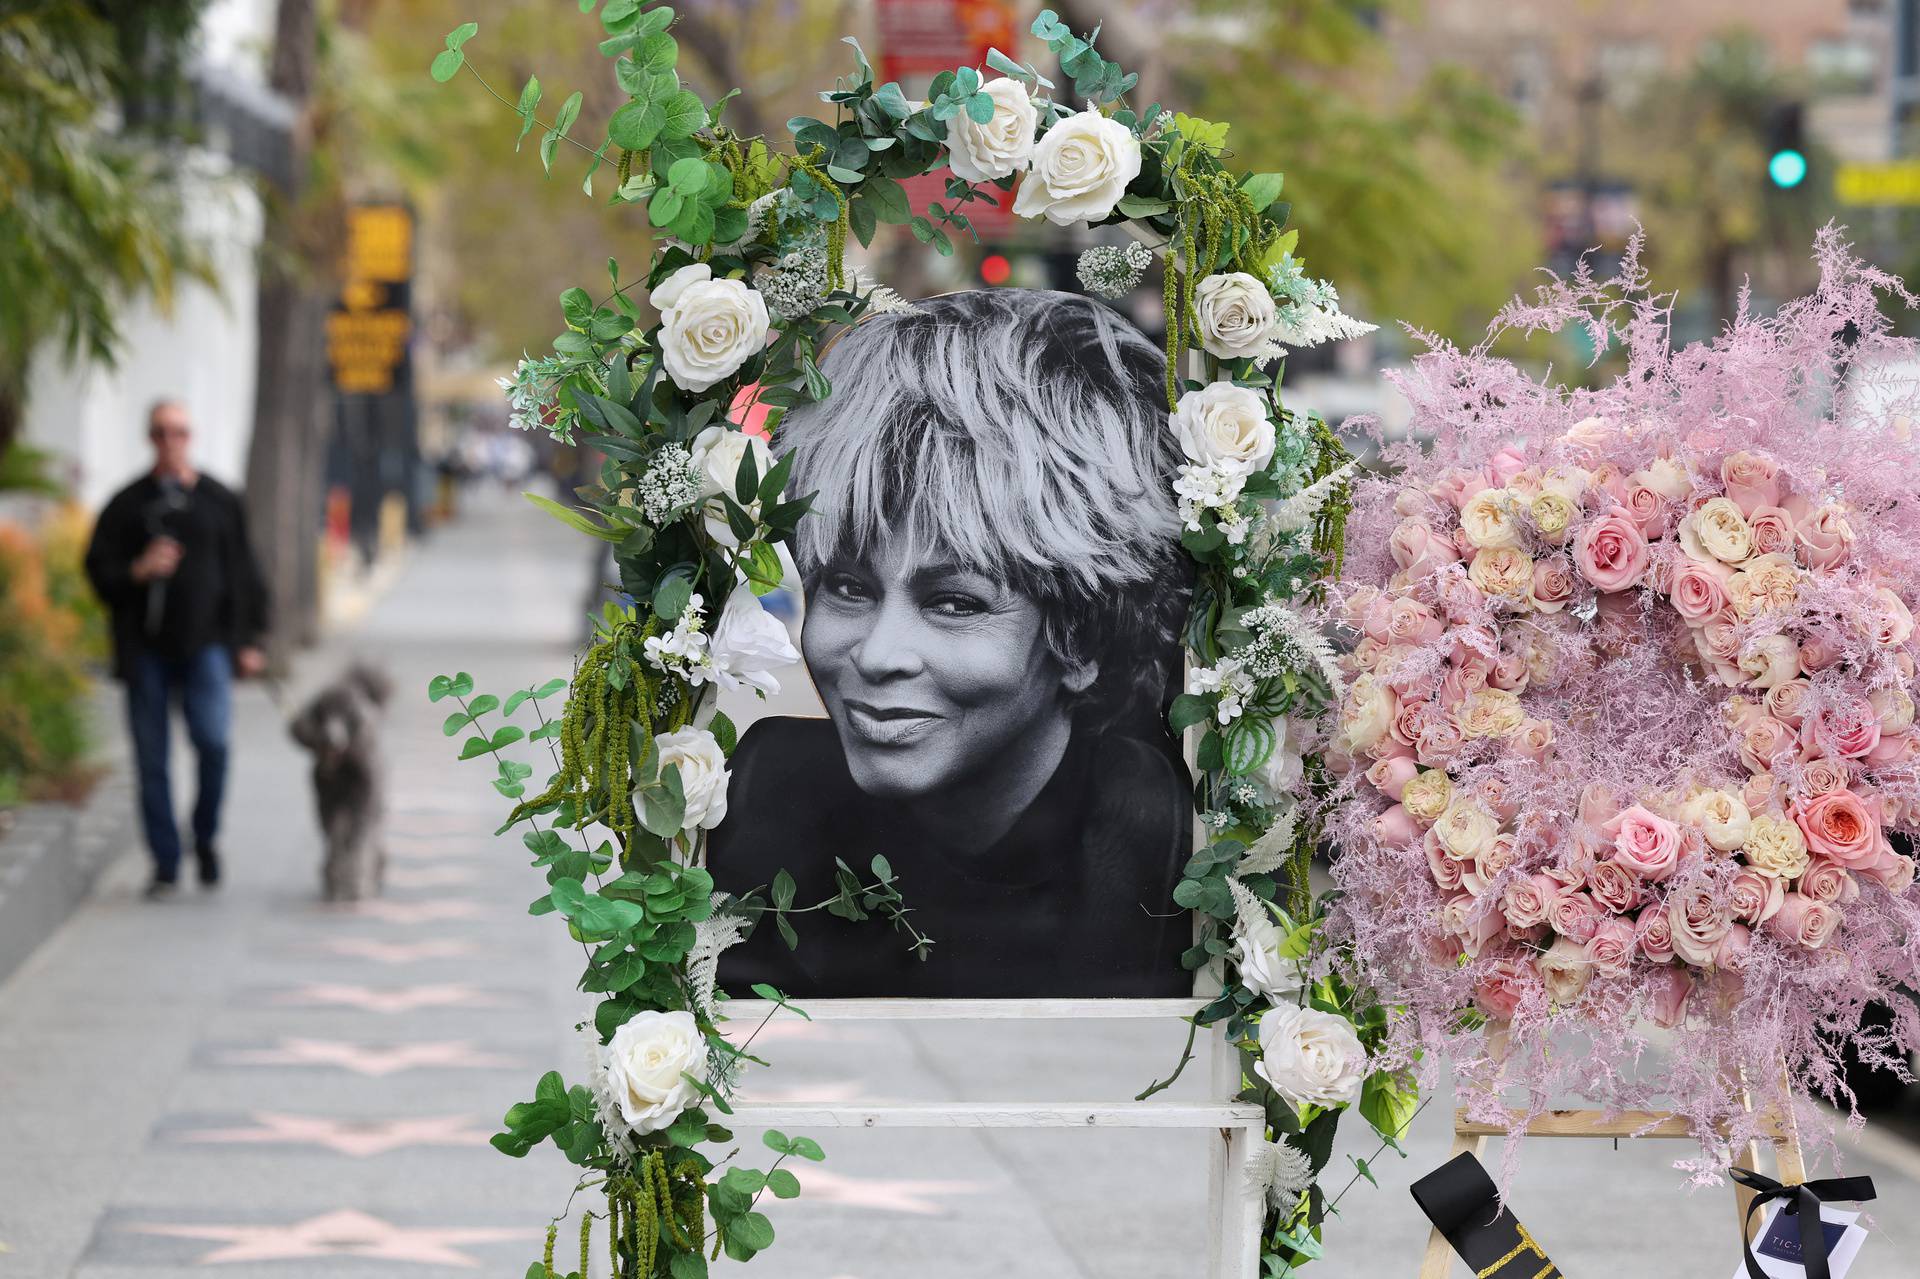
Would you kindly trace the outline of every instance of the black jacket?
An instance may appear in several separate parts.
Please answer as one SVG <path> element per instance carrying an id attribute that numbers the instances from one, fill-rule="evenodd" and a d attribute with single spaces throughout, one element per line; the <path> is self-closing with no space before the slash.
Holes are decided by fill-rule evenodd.
<path id="1" fill-rule="evenodd" d="M 134 654 L 148 651 L 170 659 L 184 658 L 212 643 L 235 648 L 258 644 L 268 628 L 269 602 L 267 587 L 249 541 L 243 504 L 231 490 L 202 473 L 190 490 L 164 484 L 149 473 L 112 497 L 97 522 L 85 561 L 88 577 L 111 613 L 115 676 L 125 679 Z M 180 542 L 184 552 L 172 578 L 139 584 L 132 579 L 132 564 L 155 537 L 164 534 Z"/>

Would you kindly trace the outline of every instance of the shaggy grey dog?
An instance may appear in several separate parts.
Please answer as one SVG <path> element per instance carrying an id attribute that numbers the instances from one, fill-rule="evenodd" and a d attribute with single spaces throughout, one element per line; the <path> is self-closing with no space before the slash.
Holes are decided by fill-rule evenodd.
<path id="1" fill-rule="evenodd" d="M 294 739 L 314 754 L 313 777 L 317 813 L 325 840 L 322 874 L 322 895 L 328 901 L 355 901 L 381 893 L 386 859 L 382 838 L 385 801 L 385 772 L 380 745 L 380 728 L 392 684 L 384 672 L 363 663 L 355 663 L 313 698 L 289 727 Z"/>

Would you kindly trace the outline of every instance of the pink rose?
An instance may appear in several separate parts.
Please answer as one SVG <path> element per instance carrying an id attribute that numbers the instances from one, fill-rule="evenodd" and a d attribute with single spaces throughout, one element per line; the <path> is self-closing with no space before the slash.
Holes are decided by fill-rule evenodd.
<path id="1" fill-rule="evenodd" d="M 1519 812 L 1518 798 L 1505 780 L 1497 776 L 1488 776 L 1479 781 L 1474 789 L 1477 799 L 1505 823 L 1511 823 Z"/>
<path id="2" fill-rule="evenodd" d="M 1817 630 L 1808 634 L 1801 642 L 1801 664 L 1804 670 L 1810 674 L 1826 669 L 1839 659 L 1843 650 L 1837 638 L 1828 632 Z"/>
<path id="3" fill-rule="evenodd" d="M 1750 517 L 1760 508 L 1777 506 L 1781 498 L 1782 488 L 1776 463 L 1763 455 L 1737 451 L 1722 462 L 1721 477 L 1726 486 L 1726 494 L 1740 509 L 1743 515 Z"/>
<path id="4" fill-rule="evenodd" d="M 1623 868 L 1647 881 L 1658 882 L 1670 876 L 1678 863 L 1681 847 L 1679 832 L 1672 822 L 1653 813 L 1640 804 L 1635 804 L 1606 823 L 1602 829 L 1613 841 L 1615 859 Z"/>
<path id="5" fill-rule="evenodd" d="M 1858 896 L 1858 886 L 1847 869 L 1826 858 L 1813 858 L 1796 884 L 1797 891 L 1812 899 L 1830 904 L 1850 901 Z"/>
<path id="6" fill-rule="evenodd" d="M 1535 562 L 1531 599 L 1537 611 L 1549 614 L 1559 613 L 1571 599 L 1575 583 L 1571 565 L 1565 557 L 1555 555 Z"/>
<path id="7" fill-rule="evenodd" d="M 1544 762 L 1552 753 L 1554 737 L 1552 725 L 1546 721 L 1528 718 L 1509 740 L 1510 747 L 1516 754 L 1536 762 Z"/>
<path id="8" fill-rule="evenodd" d="M 1743 868 L 1735 877 L 1730 892 L 1734 918 L 1749 925 L 1758 926 L 1778 912 L 1784 897 L 1784 883 L 1779 877 L 1765 874 L 1750 868 Z"/>
<path id="9" fill-rule="evenodd" d="M 1446 718 L 1444 711 L 1427 701 L 1412 699 L 1403 694 L 1403 699 L 1397 706 L 1388 730 L 1388 736 L 1395 742 L 1412 749 L 1431 720 Z"/>
<path id="10" fill-rule="evenodd" d="M 1748 519 L 1755 555 L 1782 554 L 1791 557 L 1796 542 L 1794 521 L 1784 510 L 1776 506 L 1763 506 L 1749 513 Z"/>
<path id="11" fill-rule="evenodd" d="M 1840 913 L 1832 906 L 1797 893 L 1787 894 L 1781 909 L 1766 925 L 1775 936 L 1788 943 L 1814 949 L 1824 946 L 1840 922 Z"/>
<path id="12" fill-rule="evenodd" d="M 1390 644 L 1392 640 L 1388 629 L 1393 613 L 1394 600 L 1389 596 L 1377 595 L 1369 601 L 1359 617 L 1359 624 L 1366 634 L 1384 644 Z"/>
<path id="13" fill-rule="evenodd" d="M 1574 550 L 1575 563 L 1584 577 L 1598 589 L 1605 592 L 1624 591 L 1636 585 L 1645 573 L 1649 558 L 1648 542 L 1637 525 L 1624 510 L 1610 509 L 1584 525 L 1575 541 Z"/>
<path id="14" fill-rule="evenodd" d="M 1410 519 L 1402 522 L 1389 538 L 1389 548 L 1396 564 L 1407 576 L 1408 581 L 1416 581 L 1430 574 L 1441 565 L 1458 561 L 1459 553 L 1448 538 L 1435 532 L 1424 520 Z"/>
<path id="15" fill-rule="evenodd" d="M 1375 838 L 1383 847 L 1396 848 L 1404 847 L 1418 841 L 1420 835 L 1413 818 L 1402 805 L 1396 803 L 1388 808 L 1373 820 L 1373 833 Z"/>
<path id="16" fill-rule="evenodd" d="M 1434 499 L 1449 504 L 1457 510 L 1464 507 L 1469 500 L 1492 485 L 1485 472 L 1456 469 L 1448 472 L 1431 486 L 1428 491 Z"/>
<path id="17" fill-rule="evenodd" d="M 1732 574 L 1726 566 L 1684 556 L 1674 572 L 1669 590 L 1673 608 L 1690 625 L 1703 625 L 1712 620 L 1730 605 L 1725 583 Z"/>
<path id="18" fill-rule="evenodd" d="M 1737 743 L 1741 762 L 1752 774 L 1771 773 L 1775 758 L 1789 750 L 1794 743 L 1795 735 L 1790 727 L 1766 714 L 1750 716 L 1741 728 Z"/>
<path id="19" fill-rule="evenodd" d="M 1845 762 L 1822 756 L 1805 763 L 1802 773 L 1803 788 L 1810 794 L 1822 794 L 1848 788 L 1851 780 L 1851 770 Z"/>
<path id="20" fill-rule="evenodd" d="M 1634 873 L 1611 859 L 1597 863 L 1588 875 L 1588 885 L 1594 901 L 1606 911 L 1616 914 L 1628 914 L 1639 904 L 1644 894 L 1641 879 Z"/>
<path id="21" fill-rule="evenodd" d="M 1438 639 L 1444 630 L 1443 623 L 1423 604 L 1408 597 L 1394 600 L 1390 608 L 1386 628 L 1386 642 L 1392 645 L 1418 646 Z"/>
<path id="22" fill-rule="evenodd" d="M 1417 764 L 1407 756 L 1377 760 L 1367 771 L 1367 779 L 1375 788 L 1397 803 L 1400 799 L 1404 787 L 1419 771 Z"/>
<path id="23" fill-rule="evenodd" d="M 1697 651 L 1709 673 L 1716 681 L 1731 686 L 1742 684 L 1746 678 L 1737 666 L 1742 642 L 1737 627 L 1728 622 L 1715 620 L 1707 622 L 1693 630 L 1692 634 Z"/>
<path id="24" fill-rule="evenodd" d="M 1863 875 L 1877 881 L 1891 893 L 1903 893 L 1914 883 L 1916 866 L 1912 857 L 1895 852 L 1891 846 L 1883 843 L 1880 854 L 1872 864 L 1862 870 Z"/>
<path id="25" fill-rule="evenodd" d="M 1770 773 L 1761 773 L 1748 778 L 1741 788 L 1742 799 L 1751 812 L 1757 813 L 1767 810 L 1773 803 L 1778 787 L 1778 780 Z"/>
<path id="26" fill-rule="evenodd" d="M 1575 891 L 1560 894 L 1549 907 L 1547 923 L 1558 934 L 1584 944 L 1591 939 L 1602 918 L 1601 909 L 1587 893 Z"/>
<path id="27" fill-rule="evenodd" d="M 1796 527 L 1796 538 L 1802 559 L 1813 569 L 1832 569 L 1847 558 L 1854 540 L 1853 530 L 1839 507 L 1829 504 L 1801 519 Z"/>
<path id="28" fill-rule="evenodd" d="M 1488 608 L 1486 595 L 1466 577 L 1464 570 L 1437 572 L 1433 577 L 1435 595 L 1449 621 L 1456 624 L 1466 624 L 1485 617 Z"/>
<path id="29" fill-rule="evenodd" d="M 1649 994 L 1648 1014 L 1657 1026 L 1669 1029 L 1678 1026 L 1683 1019 L 1689 995 L 1693 987 L 1692 977 L 1685 969 L 1677 966 L 1667 966 L 1656 977 Z"/>
<path id="30" fill-rule="evenodd" d="M 1682 960 L 1699 968 L 1713 965 L 1716 950 L 1732 925 L 1732 916 L 1727 904 L 1721 902 L 1710 885 L 1697 883 L 1672 893 L 1666 902 L 1674 954 Z"/>
<path id="31" fill-rule="evenodd" d="M 1617 428 L 1605 417 L 1591 416 L 1576 423 L 1567 430 L 1562 441 L 1570 454 L 1590 464 L 1609 448 L 1618 436 Z"/>
<path id="32" fill-rule="evenodd" d="M 1883 733 L 1878 743 L 1864 758 L 1866 763 L 1876 768 L 1906 763 L 1920 757 L 1920 737 L 1911 731 L 1890 735 Z"/>
<path id="33" fill-rule="evenodd" d="M 1485 1016 L 1494 1021 L 1509 1021 L 1523 1004 L 1538 997 L 1542 989 L 1539 977 L 1532 964 L 1521 955 L 1505 954 L 1488 964 L 1476 983 L 1474 997 L 1476 1005 Z"/>
<path id="34" fill-rule="evenodd" d="M 1510 485 L 1516 476 L 1526 469 L 1528 464 L 1523 452 L 1518 446 L 1507 446 L 1495 453 L 1488 463 L 1488 470 L 1492 477 L 1494 486 L 1503 487 Z"/>
<path id="35" fill-rule="evenodd" d="M 1641 909 L 1635 921 L 1636 934 L 1642 954 L 1656 964 L 1669 964 L 1675 957 L 1671 923 L 1664 903 L 1654 902 Z"/>
<path id="36" fill-rule="evenodd" d="M 1905 643 L 1913 636 L 1914 620 L 1908 605 L 1895 593 L 1886 587 L 1877 587 L 1873 593 L 1877 609 L 1870 636 L 1880 647 L 1895 647 Z"/>
<path id="37" fill-rule="evenodd" d="M 1811 685 L 1805 679 L 1794 679 L 1782 682 L 1767 690 L 1763 700 L 1769 714 L 1790 726 L 1798 726 L 1804 722 Z"/>
<path id="38" fill-rule="evenodd" d="M 1581 995 L 1593 974 L 1593 966 L 1586 956 L 1584 945 L 1563 937 L 1556 940 L 1547 951 L 1535 957 L 1534 962 L 1550 1000 L 1557 1004 L 1569 1005 Z"/>
<path id="39" fill-rule="evenodd" d="M 1444 714 L 1437 714 L 1422 723 L 1419 734 L 1413 745 L 1416 757 L 1423 766 L 1430 768 L 1443 768 L 1460 750 L 1464 743 L 1464 736 L 1459 726 L 1451 717 Z"/>
<path id="40" fill-rule="evenodd" d="M 1596 828 L 1602 828 L 1622 812 L 1623 807 L 1612 791 L 1603 783 L 1595 782 L 1587 785 L 1582 791 L 1577 802 L 1577 817 L 1582 824 Z"/>
<path id="41" fill-rule="evenodd" d="M 1448 900 L 1441 908 L 1440 922 L 1443 929 L 1458 939 L 1465 954 L 1476 959 L 1488 944 L 1503 931 L 1504 923 L 1500 912 L 1493 909 L 1480 909 L 1476 900 L 1470 895 L 1462 894 Z"/>
<path id="42" fill-rule="evenodd" d="M 1744 925 L 1735 922 L 1728 930 L 1715 949 L 1713 963 L 1716 968 L 1736 972 L 1744 969 L 1752 944 L 1751 930 Z"/>
<path id="43" fill-rule="evenodd" d="M 1465 864 L 1454 858 L 1439 843 L 1436 835 L 1430 829 L 1425 835 L 1422 846 L 1436 885 L 1444 892 L 1453 893 L 1462 889 Z"/>
<path id="44" fill-rule="evenodd" d="M 1632 922 L 1618 917 L 1599 920 L 1585 944 L 1585 955 L 1600 973 L 1612 976 L 1622 975 L 1627 972 L 1637 951 L 1637 937 Z"/>
<path id="45" fill-rule="evenodd" d="M 1605 491 L 1616 503 L 1624 505 L 1628 491 L 1626 478 L 1618 466 L 1610 462 L 1605 462 L 1594 468 L 1590 476 L 1591 486 Z"/>
<path id="46" fill-rule="evenodd" d="M 1488 678 L 1488 683 L 1493 687 L 1520 694 L 1525 691 L 1530 680 L 1531 670 L 1523 653 L 1507 648 L 1502 653 Z"/>
<path id="47" fill-rule="evenodd" d="M 1669 507 L 1666 497 L 1644 484 L 1630 483 L 1626 488 L 1622 505 L 1628 516 L 1647 539 L 1658 539 L 1666 533 L 1669 520 Z"/>
<path id="48" fill-rule="evenodd" d="M 1788 812 L 1805 836 L 1810 851 L 1850 868 L 1866 867 L 1877 858 L 1882 837 L 1877 805 L 1871 807 L 1852 792 L 1843 790 L 1813 796 L 1790 805 Z"/>
<path id="49" fill-rule="evenodd" d="M 1514 880 L 1507 885 L 1502 900 L 1502 912 L 1510 928 L 1525 929 L 1545 924 L 1550 910 L 1560 894 L 1560 886 L 1546 876 L 1537 874 Z"/>

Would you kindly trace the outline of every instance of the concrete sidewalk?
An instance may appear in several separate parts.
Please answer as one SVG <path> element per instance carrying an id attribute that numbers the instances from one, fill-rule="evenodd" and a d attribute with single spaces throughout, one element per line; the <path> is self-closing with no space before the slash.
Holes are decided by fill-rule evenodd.
<path id="1" fill-rule="evenodd" d="M 209 1272 L 249 1276 L 522 1275 L 573 1181 L 551 1149 L 514 1162 L 484 1145 L 500 1114 L 551 1067 L 579 1079 L 584 1048 L 573 1028 L 591 1005 L 570 991 L 580 954 L 553 921 L 524 914 L 540 883 L 517 839 L 490 836 L 503 811 L 481 763 L 459 764 L 423 691 L 430 675 L 465 668 L 490 692 L 566 673 L 587 578 L 587 547 L 517 499 L 483 498 L 413 555 L 397 588 L 304 673 L 314 679 L 358 651 L 390 663 L 398 690 L 387 739 L 393 775 L 392 881 L 385 901 L 357 912 L 322 908 L 305 763 L 262 693 L 243 690 L 226 837 L 230 884 L 162 907 L 140 902 L 141 859 L 125 857 L 75 916 L 0 991 L 0 1276 L 149 1279 Z M 752 1272 L 784 1279 L 1195 1278 L 1203 1271 L 1207 1133 L 859 1131 L 816 1133 L 829 1152 L 797 1203 L 770 1205 L 781 1239 Z M 1184 1038 L 1179 1024 L 815 1025 L 779 1021 L 755 1043 L 776 1067 L 749 1080 L 749 1096 L 798 1102 L 863 1099 L 1124 1100 L 1171 1066 Z M 1569 1275 L 1731 1277 L 1738 1257 L 1729 1192 L 1679 1193 L 1672 1143 L 1557 1143 L 1529 1148 L 1513 1202 Z M 1376 1162 L 1384 1187 L 1351 1190 L 1311 1276 L 1413 1275 L 1426 1234 L 1404 1185 L 1445 1158 L 1447 1105 L 1437 1102 L 1418 1120 L 1409 1159 Z M 1885 1141 L 1848 1162 L 1880 1182 L 1880 1230 L 1853 1275 L 1886 1279 L 1920 1270 L 1920 1161 L 1903 1142 Z M 740 1132 L 748 1159 L 764 1154 L 756 1133 Z M 1199 1071 L 1174 1094 L 1198 1097 Z"/>

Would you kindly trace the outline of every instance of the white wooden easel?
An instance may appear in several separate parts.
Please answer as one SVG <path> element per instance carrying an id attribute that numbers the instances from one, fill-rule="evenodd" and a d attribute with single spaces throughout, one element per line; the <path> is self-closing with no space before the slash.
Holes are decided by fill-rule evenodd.
<path id="1" fill-rule="evenodd" d="M 954 1128 L 1075 1129 L 1110 1128 L 1211 1129 L 1219 1136 L 1209 1155 L 1209 1259 L 1206 1279 L 1257 1279 L 1260 1229 L 1265 1211 L 1248 1182 L 1249 1153 L 1264 1133 L 1265 1117 L 1259 1106 L 1228 1101 L 1193 1102 L 1066 1100 L 1041 1100 L 1012 1102 L 911 1102 L 802 1104 L 737 1102 L 733 1122 L 778 1128 Z M 1079 1022 L 1147 1018 L 1174 1020 L 1191 1015 L 1206 1003 L 1200 999 L 1112 999 L 924 1000 L 879 998 L 802 1001 L 814 1021 L 1036 1020 L 1061 1019 Z M 1204 1045 L 1212 1097 L 1230 1097 L 1241 1091 L 1239 1055 L 1218 1026 L 1206 1031 Z M 773 1005 L 758 1001 L 733 1001 L 726 1006 L 731 1019 L 751 1024 L 775 1010 Z"/>

